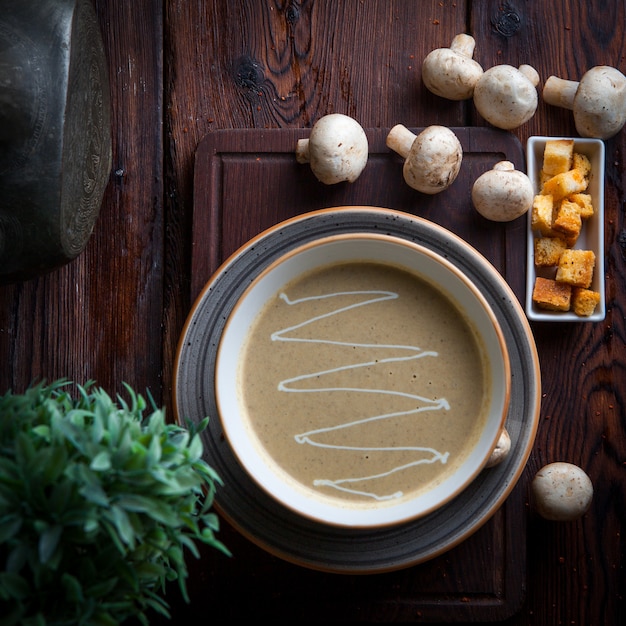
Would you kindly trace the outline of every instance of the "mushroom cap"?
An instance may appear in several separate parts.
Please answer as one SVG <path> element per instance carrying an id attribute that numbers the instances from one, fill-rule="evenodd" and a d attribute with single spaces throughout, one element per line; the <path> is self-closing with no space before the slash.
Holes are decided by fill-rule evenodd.
<path id="1" fill-rule="evenodd" d="M 607 139 L 618 133 L 626 122 L 626 77 L 618 70 L 609 66 L 597 66 L 587 71 L 581 80 L 574 98 L 573 114 L 577 131 L 581 136 Z"/>
<path id="2" fill-rule="evenodd" d="M 535 504 L 540 515 L 546 519 L 556 521 L 568 521 L 576 519 L 583 515 L 589 508 L 593 497 L 593 485 L 588 475 L 578 466 L 563 462 L 555 462 L 545 466 L 538 471 L 531 484 Z"/>
<path id="3" fill-rule="evenodd" d="M 421 192 L 432 195 L 445 190 L 454 182 L 460 170 L 463 154 L 462 147 L 456 135 L 446 126 L 432 125 L 423 130 L 415 139 L 403 167 L 403 173 L 406 184 Z"/>
<path id="4" fill-rule="evenodd" d="M 427 89 L 437 95 L 452 100 L 464 100 L 472 97 L 475 85 L 478 80 L 483 73 L 483 67 L 472 58 L 475 41 L 470 35 L 460 34 L 455 37 L 450 47 L 432 50 L 425 58 L 422 65 L 422 80 Z"/>
<path id="5" fill-rule="evenodd" d="M 517 128 L 532 117 L 537 109 L 538 101 L 537 89 L 538 77 L 534 69 L 529 66 L 523 66 L 519 69 L 509 65 L 504 64 L 495 66 L 485 71 L 475 85 L 473 97 L 475 106 L 482 117 L 495 127 L 507 130 Z"/>
<path id="6" fill-rule="evenodd" d="M 526 174 L 515 169 L 513 163 L 506 161 L 501 161 L 477 178 L 472 188 L 471 196 L 474 207 L 483 217 L 492 221 L 505 222 L 511 221 L 526 213 L 531 208 L 534 197 L 534 191 L 532 183 Z"/>
<path id="7" fill-rule="evenodd" d="M 368 141 L 364 130 L 356 120 L 344 114 L 328 114 L 317 121 L 312 129 L 308 140 L 301 140 L 296 150 L 296 155 L 299 162 L 309 162 L 311 169 L 318 180 L 326 184 L 333 184 L 346 181 L 354 182 L 362 172 L 368 160 Z"/>

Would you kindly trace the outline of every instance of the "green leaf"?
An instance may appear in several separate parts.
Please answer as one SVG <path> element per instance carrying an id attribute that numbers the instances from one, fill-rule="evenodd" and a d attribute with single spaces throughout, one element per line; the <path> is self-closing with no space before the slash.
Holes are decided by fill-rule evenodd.
<path id="1" fill-rule="evenodd" d="M 65 419 L 62 415 L 58 414 L 53 416 L 51 422 L 51 430 L 53 441 L 57 441 L 59 442 L 66 441 L 70 443 L 73 448 L 82 453 L 84 452 L 84 445 L 80 438 L 80 431 L 71 423 Z"/>
<path id="2" fill-rule="evenodd" d="M 67 464 L 68 457 L 66 449 L 62 446 L 54 445 L 39 450 L 37 454 L 37 472 L 42 476 L 41 480 L 48 484 L 55 482 L 64 471 Z"/>
<path id="3" fill-rule="evenodd" d="M 9 598 L 22 599 L 26 598 L 32 593 L 29 585 L 25 578 L 15 573 L 0 572 L 0 597 L 7 599 Z"/>
<path id="4" fill-rule="evenodd" d="M 103 518 L 102 523 L 110 538 L 120 554 L 125 555 L 127 552 L 126 548 L 123 543 L 114 524 L 107 519 Z"/>
<path id="5" fill-rule="evenodd" d="M 41 533 L 38 546 L 39 558 L 42 563 L 47 564 L 57 549 L 63 531 L 63 527 L 59 525 L 55 525 L 47 528 Z"/>
<path id="6" fill-rule="evenodd" d="M 15 458 L 18 464 L 23 467 L 27 467 L 30 466 L 36 457 L 36 450 L 30 438 L 27 433 L 18 433 L 15 440 Z"/>
<path id="7" fill-rule="evenodd" d="M 144 513 L 160 523 L 170 526 L 176 526 L 179 522 L 179 518 L 176 512 L 168 502 L 135 494 L 127 494 L 119 497 L 115 500 L 115 504 L 126 511 L 131 512 Z"/>
<path id="8" fill-rule="evenodd" d="M 91 469 L 95 471 L 106 471 L 110 469 L 112 465 L 111 461 L 111 457 L 109 451 L 103 450 L 95 456 L 90 465 Z"/>
<path id="9" fill-rule="evenodd" d="M 54 485 L 48 499 L 50 512 L 62 516 L 69 514 L 68 508 L 74 491 L 74 486 L 68 479 L 62 479 Z"/>
<path id="10" fill-rule="evenodd" d="M 66 572 L 61 577 L 61 582 L 66 592 L 66 600 L 78 604 L 83 602 L 84 600 L 83 588 L 79 580 L 74 576 Z"/>
<path id="11" fill-rule="evenodd" d="M 176 430 L 171 432 L 168 438 L 168 442 L 173 448 L 173 452 L 179 452 L 178 451 L 186 448 L 190 439 L 190 433 L 186 431 L 181 429 Z"/>
<path id="12" fill-rule="evenodd" d="M 33 435 L 36 435 L 48 443 L 50 440 L 50 426 L 42 424 L 34 427 L 31 431 Z"/>
<path id="13" fill-rule="evenodd" d="M 118 577 L 113 577 L 100 581 L 84 590 L 88 596 L 96 598 L 103 598 L 109 596 L 113 591 L 118 583 Z"/>
<path id="14" fill-rule="evenodd" d="M 153 593 L 150 597 L 146 598 L 146 605 L 153 610 L 171 620 L 171 615 L 168 609 L 168 605 L 163 599 L 159 597 L 154 594 Z M 145 624 L 147 626 L 148 622 L 146 620 Z"/>
<path id="15" fill-rule="evenodd" d="M 108 411 L 103 421 L 110 434 L 111 441 L 116 443 L 119 439 L 122 429 L 122 423 L 117 411 Z"/>
<path id="16" fill-rule="evenodd" d="M 192 539 L 185 535 L 181 535 L 179 539 L 180 539 L 181 544 L 187 547 L 191 553 L 195 558 L 199 558 L 200 554 L 198 549 Z"/>
<path id="17" fill-rule="evenodd" d="M 127 461 L 123 469 L 129 471 L 133 471 L 142 469 L 146 466 L 145 460 L 147 455 L 147 451 L 144 445 L 137 441 L 133 441 Z"/>
<path id="18" fill-rule="evenodd" d="M 204 524 L 209 528 L 215 531 L 219 530 L 220 525 L 218 516 L 214 513 L 211 513 L 204 515 L 202 519 Z"/>
<path id="19" fill-rule="evenodd" d="M 19 480 L 19 474 L 16 463 L 14 457 L 10 458 L 2 457 L 0 455 L 0 481 L 2 482 L 6 481 L 7 482 L 14 483 Z"/>
<path id="20" fill-rule="evenodd" d="M 161 435 L 165 430 L 166 426 L 163 411 L 159 410 L 155 410 L 150 416 L 148 420 L 147 429 L 148 432 L 154 435 Z"/>
<path id="21" fill-rule="evenodd" d="M 99 523 L 97 519 L 93 518 L 87 518 L 84 522 L 82 527 L 85 534 L 89 535 L 96 532 L 99 527 Z"/>
<path id="22" fill-rule="evenodd" d="M 161 444 L 160 439 L 158 435 L 154 435 L 151 440 L 148 449 L 148 453 L 146 459 L 148 466 L 152 466 L 158 464 L 161 459 Z"/>
<path id="23" fill-rule="evenodd" d="M 28 562 L 29 558 L 34 551 L 33 547 L 29 544 L 14 542 L 13 549 L 9 551 L 5 565 L 5 569 L 7 572 L 18 573 L 25 565 Z"/>
<path id="24" fill-rule="evenodd" d="M 134 549 L 135 545 L 135 533 L 126 511 L 119 506 L 113 504 L 110 508 L 111 519 L 122 540 L 129 548 Z"/>
<path id="25" fill-rule="evenodd" d="M 192 439 L 188 449 L 189 458 L 193 461 L 195 461 L 201 457 L 203 453 L 203 446 L 201 438 L 196 434 Z"/>
<path id="26" fill-rule="evenodd" d="M 111 457 L 113 466 L 118 467 L 125 467 L 132 453 L 132 449 L 133 443 L 131 434 L 128 428 L 125 428 L 120 434 L 120 436 L 116 442 L 114 442 L 114 448 L 112 452 L 112 457 Z"/>
<path id="27" fill-rule="evenodd" d="M 70 477 L 78 484 L 83 484 L 78 491 L 87 501 L 99 506 L 106 507 L 109 505 L 109 499 L 100 482 L 99 476 L 92 471 L 90 467 L 77 463 L 67 469 L 66 474 Z"/>
<path id="28" fill-rule="evenodd" d="M 145 580 L 159 581 L 165 576 L 165 568 L 161 563 L 145 561 L 137 564 L 135 567 L 138 577 L 142 580 L 147 581 Z"/>
<path id="29" fill-rule="evenodd" d="M 0 546 L 15 536 L 21 529 L 23 522 L 23 518 L 15 513 L 11 515 L 7 516 L 0 520 Z"/>

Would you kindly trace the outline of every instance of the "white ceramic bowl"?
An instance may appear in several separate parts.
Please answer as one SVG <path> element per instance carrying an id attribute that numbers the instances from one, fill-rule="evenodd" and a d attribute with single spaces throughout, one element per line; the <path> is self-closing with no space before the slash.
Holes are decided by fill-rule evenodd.
<path id="1" fill-rule="evenodd" d="M 532 293 L 536 277 L 554 278 L 555 271 L 551 268 L 536 268 L 534 262 L 534 239 L 537 234 L 533 231 L 531 222 L 532 212 L 528 211 L 527 266 L 526 309 L 527 318 L 534 321 L 563 322 L 595 322 L 603 320 L 606 312 L 604 268 L 604 189 L 605 149 L 604 142 L 599 139 L 574 138 L 574 151 L 583 154 L 589 158 L 591 165 L 591 173 L 587 192 L 591 195 L 595 214 L 583 222 L 581 233 L 574 247 L 576 249 L 592 250 L 595 254 L 596 260 L 591 288 L 600 294 L 600 301 L 592 315 L 583 317 L 571 312 L 551 311 L 539 308 L 532 300 Z M 536 194 L 540 193 L 540 176 L 546 143 L 548 140 L 572 138 L 534 136 L 527 140 L 527 173 L 533 185 Z"/>
<path id="2" fill-rule="evenodd" d="M 494 314 L 485 299 L 469 280 L 452 264 L 430 250 L 406 240 L 380 234 L 357 233 L 332 236 L 313 241 L 289 252 L 262 272 L 245 291 L 226 323 L 217 352 L 215 384 L 217 406 L 226 437 L 238 461 L 256 483 L 272 497 L 290 509 L 307 518 L 329 525 L 352 527 L 382 527 L 407 521 L 432 512 L 459 494 L 483 469 L 498 439 L 507 413 L 510 389 L 510 366 L 504 337 Z M 434 285 L 462 310 L 473 326 L 484 349 L 484 357 L 490 377 L 485 420 L 477 441 L 457 470 L 442 481 L 412 497 L 382 502 L 353 503 L 341 498 L 319 495 L 295 480 L 278 466 L 265 449 L 250 422 L 250 418 L 241 401 L 239 376 L 243 352 L 246 346 L 248 330 L 269 300 L 274 298 L 287 283 L 312 269 L 343 261 L 365 261 L 392 265 L 406 269 Z"/>

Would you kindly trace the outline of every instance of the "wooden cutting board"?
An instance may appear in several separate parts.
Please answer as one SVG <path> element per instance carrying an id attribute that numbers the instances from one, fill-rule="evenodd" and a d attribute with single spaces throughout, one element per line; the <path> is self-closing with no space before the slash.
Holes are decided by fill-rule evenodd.
<path id="1" fill-rule="evenodd" d="M 427 218 L 458 234 L 485 255 L 502 274 L 522 302 L 524 286 L 526 231 L 524 217 L 506 225 L 486 221 L 472 208 L 470 195 L 473 181 L 500 160 L 511 160 L 518 169 L 525 170 L 524 152 L 517 138 L 508 133 L 485 128 L 456 128 L 464 153 L 462 169 L 452 188 L 432 197 L 411 190 L 402 180 L 402 159 L 389 151 L 384 142 L 389 129 L 366 129 L 370 147 L 368 166 L 356 182 L 329 186 L 318 183 L 308 166 L 296 163 L 294 153 L 297 140 L 310 134 L 308 129 L 223 130 L 207 135 L 198 146 L 195 167 L 191 296 L 194 300 L 216 269 L 246 241 L 274 224 L 307 211 L 336 206 L 361 205 L 391 208 Z M 486 524 L 464 542 L 444 554 L 404 570 L 364 576 L 318 572 L 286 562 L 265 552 L 225 524 L 220 537 L 236 555 L 228 560 L 208 555 L 205 581 L 213 594 L 235 595 L 241 592 L 243 603 L 225 602 L 220 617 L 227 619 L 265 617 L 278 621 L 328 620 L 347 623 L 366 619 L 384 622 L 457 622 L 503 620 L 515 613 L 523 602 L 526 571 L 526 490 L 523 478 L 502 506 Z"/>
<path id="2" fill-rule="evenodd" d="M 280 221 L 311 210 L 344 205 L 368 205 L 395 209 L 430 219 L 463 237 L 487 257 L 503 274 L 520 299 L 523 295 L 525 264 L 525 222 L 522 218 L 506 224 L 490 222 L 481 217 L 471 206 L 471 187 L 477 177 L 500 160 L 509 159 L 519 169 L 525 169 L 524 152 L 517 138 L 510 133 L 484 128 L 455 128 L 464 151 L 462 169 L 452 186 L 445 192 L 432 196 L 419 193 L 407 186 L 402 179 L 402 159 L 386 147 L 385 140 L 389 129 L 367 129 L 370 153 L 367 166 L 356 182 L 327 186 L 318 182 L 307 165 L 298 164 L 294 156 L 298 138 L 308 137 L 308 129 L 259 129 L 220 130 L 205 137 L 198 146 L 195 165 L 192 268 L 192 294 L 194 298 L 219 264 L 250 238 Z"/>

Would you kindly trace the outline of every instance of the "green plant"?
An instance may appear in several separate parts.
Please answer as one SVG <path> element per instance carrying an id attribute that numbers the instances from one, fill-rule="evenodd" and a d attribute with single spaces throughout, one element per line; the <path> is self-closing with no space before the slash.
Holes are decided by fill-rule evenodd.
<path id="1" fill-rule="evenodd" d="M 206 427 L 207 419 L 198 426 L 188 425 L 186 429 L 166 422 L 164 412 L 153 404 L 148 412 L 146 401 L 126 385 L 130 403 L 118 396 L 116 401 L 91 383 L 80 387 L 75 399 L 67 390 L 68 381 L 57 381 L 49 385 L 39 383 L 20 395 L 9 392 L 0 399 L 0 624 L 49 625 L 92 624 L 117 625 L 131 616 L 146 624 L 146 612 L 154 610 L 169 617 L 167 601 L 162 597 L 167 582 L 176 579 L 187 602 L 185 548 L 198 558 L 197 540 L 229 553 L 215 537 L 219 520 L 211 510 L 215 490 L 221 483 L 216 473 L 202 458 L 203 447 L 198 433 Z"/>

